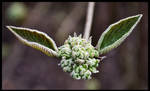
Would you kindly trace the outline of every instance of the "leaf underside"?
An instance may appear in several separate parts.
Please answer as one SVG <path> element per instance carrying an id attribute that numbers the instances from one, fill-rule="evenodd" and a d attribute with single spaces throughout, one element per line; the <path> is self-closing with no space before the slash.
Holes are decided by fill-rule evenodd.
<path id="1" fill-rule="evenodd" d="M 142 14 L 140 14 L 138 15 L 129 17 L 121 20 L 109 26 L 102 34 L 98 42 L 97 47 L 100 54 L 103 54 L 110 51 L 114 48 L 118 47 L 129 35 L 140 20 L 142 16 Z"/>
<path id="2" fill-rule="evenodd" d="M 54 41 L 46 34 L 42 32 L 36 30 L 25 28 L 11 26 L 7 26 L 7 27 L 20 41 L 29 46 L 39 50 L 48 55 L 49 56 L 55 56 L 57 55 L 57 51 L 58 51 L 57 47 Z"/>

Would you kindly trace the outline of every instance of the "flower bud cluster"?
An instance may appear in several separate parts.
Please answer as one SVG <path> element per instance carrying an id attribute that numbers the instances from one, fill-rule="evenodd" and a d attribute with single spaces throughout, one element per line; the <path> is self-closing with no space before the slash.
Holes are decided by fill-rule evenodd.
<path id="1" fill-rule="evenodd" d="M 62 67 L 65 72 L 69 72 L 72 77 L 76 79 L 91 79 L 91 77 L 92 73 L 96 73 L 99 71 L 95 68 L 98 67 L 99 59 L 97 59 L 95 58 L 99 56 L 99 52 L 96 50 L 95 49 L 91 44 L 91 40 L 88 40 L 88 41 L 82 38 L 81 39 L 81 34 L 80 36 L 76 37 L 78 36 L 71 37 L 70 35 L 69 37 L 62 46 L 57 49 L 59 49 L 58 54 L 60 55 L 58 56 L 62 58 L 62 59 L 59 65 Z"/>

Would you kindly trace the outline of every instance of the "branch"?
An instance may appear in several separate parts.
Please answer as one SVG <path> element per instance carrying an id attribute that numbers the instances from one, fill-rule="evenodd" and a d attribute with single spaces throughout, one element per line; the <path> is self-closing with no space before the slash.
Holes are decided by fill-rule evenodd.
<path id="1" fill-rule="evenodd" d="M 94 11 L 95 2 L 89 2 L 88 5 L 87 14 L 85 26 L 84 34 L 83 39 L 84 37 L 87 41 L 89 37 L 92 24 L 93 15 Z"/>

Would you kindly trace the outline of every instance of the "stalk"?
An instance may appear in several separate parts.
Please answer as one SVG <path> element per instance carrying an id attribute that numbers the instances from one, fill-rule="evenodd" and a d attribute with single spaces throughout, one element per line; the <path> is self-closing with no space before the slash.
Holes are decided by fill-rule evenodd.
<path id="1" fill-rule="evenodd" d="M 88 3 L 87 14 L 85 26 L 83 39 L 84 37 L 87 41 L 88 39 L 90 34 L 92 23 L 94 11 L 95 2 L 90 2 Z"/>

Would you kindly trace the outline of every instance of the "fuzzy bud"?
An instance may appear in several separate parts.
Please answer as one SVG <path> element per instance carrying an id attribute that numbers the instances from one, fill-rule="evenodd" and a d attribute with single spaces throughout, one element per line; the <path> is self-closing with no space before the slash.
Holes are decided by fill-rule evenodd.
<path id="1" fill-rule="evenodd" d="M 61 57 L 62 58 L 61 62 L 59 64 L 63 69 L 65 72 L 69 72 L 71 76 L 75 79 L 79 80 L 80 79 L 91 79 L 92 72 L 93 73 L 97 73 L 100 71 L 96 70 L 96 67 L 98 67 L 99 59 L 95 59 L 99 56 L 99 52 L 91 45 L 91 40 L 92 42 L 91 37 L 88 41 L 82 38 L 82 35 L 81 35 L 77 37 L 76 33 L 75 35 L 74 33 L 74 37 L 69 36 L 69 37 L 62 46 L 57 49 L 59 49 L 58 53 L 60 58 Z"/>

